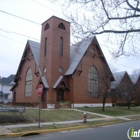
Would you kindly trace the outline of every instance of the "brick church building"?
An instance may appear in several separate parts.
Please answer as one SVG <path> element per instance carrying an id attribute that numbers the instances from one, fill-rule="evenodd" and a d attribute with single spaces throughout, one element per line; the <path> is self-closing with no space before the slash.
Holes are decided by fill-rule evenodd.
<path id="1" fill-rule="evenodd" d="M 41 96 L 41 102 L 45 108 L 57 108 L 57 105 L 61 102 L 69 102 L 70 106 L 69 107 L 99 106 L 102 105 L 102 98 L 100 95 L 100 90 L 103 85 L 100 80 L 100 76 L 103 70 L 109 77 L 108 84 L 111 85 L 111 83 L 114 79 L 103 53 L 97 40 L 96 37 L 85 39 L 75 45 L 70 46 L 70 23 L 64 20 L 54 16 L 42 23 L 41 39 L 40 43 L 34 41 L 28 40 L 19 65 L 16 75 L 15 80 L 15 84 L 12 88 L 13 94 L 13 102 L 18 103 L 38 103 L 39 99 L 37 92 L 37 88 L 40 83 L 43 85 L 43 92 Z M 108 97 L 106 105 L 111 105 L 111 99 Z"/>

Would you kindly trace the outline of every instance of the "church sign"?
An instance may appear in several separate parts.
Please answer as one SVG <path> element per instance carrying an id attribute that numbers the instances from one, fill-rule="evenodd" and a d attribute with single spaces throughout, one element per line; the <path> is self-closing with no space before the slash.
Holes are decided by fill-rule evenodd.
<path id="1" fill-rule="evenodd" d="M 0 112 L 21 112 L 19 113 L 25 112 L 25 107 L 0 107 Z"/>

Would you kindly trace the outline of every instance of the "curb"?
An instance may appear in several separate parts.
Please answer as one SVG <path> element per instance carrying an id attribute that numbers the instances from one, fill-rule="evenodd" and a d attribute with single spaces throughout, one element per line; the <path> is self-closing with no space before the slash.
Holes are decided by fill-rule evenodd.
<path id="1" fill-rule="evenodd" d="M 78 129 L 89 128 L 89 126 L 78 126 L 74 127 L 62 128 L 55 129 L 51 129 L 37 130 L 25 132 L 15 133 L 2 134 L 1 133 L 0 138 L 4 138 L 5 136 L 5 138 L 12 137 L 20 137 L 32 134 L 35 134 L 33 135 L 38 134 L 49 133 L 53 132 L 68 131 L 74 130 Z"/>
<path id="2" fill-rule="evenodd" d="M 67 131 L 75 130 L 80 129 L 91 128 L 95 128 L 108 125 L 115 124 L 117 124 L 113 122 L 104 122 L 104 123 L 92 125 L 85 126 L 81 125 L 82 126 L 69 127 L 65 128 L 51 129 L 47 129 L 39 130 L 29 131 L 17 133 L 13 133 L 3 134 L 0 135 L 0 138 L 4 138 L 15 137 L 21 137 L 29 135 L 34 135 L 48 133 L 54 132 Z M 122 122 L 117 122 L 117 123 L 121 123 Z M 125 122 L 127 122 L 126 120 Z"/>

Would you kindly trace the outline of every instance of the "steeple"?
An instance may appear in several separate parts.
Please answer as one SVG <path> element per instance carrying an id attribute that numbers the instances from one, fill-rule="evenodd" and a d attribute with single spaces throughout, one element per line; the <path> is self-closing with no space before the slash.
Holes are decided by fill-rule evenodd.
<path id="1" fill-rule="evenodd" d="M 40 67 L 45 76 L 46 76 L 50 86 L 53 86 L 54 82 L 55 83 L 59 76 L 64 74 L 68 68 L 70 63 L 70 23 L 64 20 L 54 16 L 53 16 L 47 20 L 43 23 L 42 24 L 41 41 L 40 60 Z"/>

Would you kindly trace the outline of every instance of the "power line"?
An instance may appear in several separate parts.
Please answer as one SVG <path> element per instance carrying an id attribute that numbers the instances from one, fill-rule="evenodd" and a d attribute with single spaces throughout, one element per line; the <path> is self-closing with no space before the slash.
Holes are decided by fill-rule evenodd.
<path id="1" fill-rule="evenodd" d="M 4 11 L 0 10 L 0 12 L 3 12 L 1 13 L 7 14 L 14 17 L 22 19 L 23 20 L 27 20 L 25 21 L 31 22 L 38 25 L 42 25 L 41 24 L 31 20 L 21 17 L 18 16 Z M 21 34 L 14 32 L 12 32 L 6 31 L 0 28 L 0 30 L 5 32 L 10 33 L 16 34 L 21 36 L 26 37 L 40 41 L 41 40 L 32 37 Z M 132 69 L 136 69 L 137 68 L 133 68 L 125 65 L 119 64 L 115 62 L 116 65 L 118 65 Z M 18 41 L 8 37 L 1 35 L 0 36 L 1 36 L 14 41 L 18 42 L 22 44 L 25 44 Z M 52 9 L 44 5 L 44 7 L 46 7 L 56 12 L 60 13 L 61 12 Z M 109 61 L 108 61 L 108 63 L 114 63 Z M 55 52 L 51 52 L 49 53 L 53 53 Z M 34 1 L 37 3 L 39 2 Z M 43 4 L 39 4 L 42 5 L 43 7 Z M 104 45 L 103 47 L 105 47 Z M 36 49 L 38 49 L 37 47 Z"/>
<path id="2" fill-rule="evenodd" d="M 37 3 L 37 4 L 47 8 L 55 12 L 60 13 L 61 16 L 61 13 L 60 12 L 49 7 L 45 5 L 34 0 L 31 0 L 36 3 Z"/>
<path id="3" fill-rule="evenodd" d="M 5 38 L 9 39 L 13 41 L 15 41 L 22 44 L 26 44 L 21 42 L 20 42 L 16 40 L 5 36 L 0 34 L 0 36 L 4 37 Z"/>
<path id="4" fill-rule="evenodd" d="M 4 11 L 0 10 L 0 12 L 4 13 L 5 14 L 6 14 L 19 18 L 23 20 L 25 20 L 32 23 L 39 25 L 41 25 L 41 24 L 31 20 L 18 16 Z"/>
<path id="5" fill-rule="evenodd" d="M 115 64 L 125 67 L 136 70 L 137 69 L 129 66 L 128 66 L 120 64 L 115 62 L 115 63 Z M 108 61 L 110 63 L 114 63 L 114 62 Z"/>
<path id="6" fill-rule="evenodd" d="M 29 36 L 15 32 L 11 31 L 7 31 L 1 28 L 0 29 L 0 30 L 7 33 L 11 33 L 19 35 L 25 37 L 30 38 L 35 40 L 40 41 L 39 39 L 31 37 L 32 36 Z M 102 47 L 110 48 L 111 49 L 115 49 L 112 47 L 110 47 L 102 45 Z M 56 29 L 52 28 L 54 29 L 52 30 L 58 30 Z M 61 30 L 60 32 L 62 32 Z"/>
<path id="7" fill-rule="evenodd" d="M 10 13 L 0 10 L 0 12 L 2 12 L 9 15 L 22 19 L 33 23 L 41 25 L 41 24 L 34 21 L 29 20 L 22 17 L 20 17 L 16 15 L 14 15 Z M 0 28 L 0 30 L 1 30 L 8 33 L 13 33 L 21 36 L 30 38 L 35 40 L 40 41 L 40 40 L 32 37 L 21 34 L 15 32 L 9 31 L 5 31 L 5 30 Z M 34 0 L 33 1 L 33 2 L 37 2 L 36 3 L 48 8 L 54 11 L 58 12 L 60 11 L 53 10 L 53 9 L 46 6 Z M 108 48 L 114 49 L 115 48 L 107 47 Z M 58 4 L 54 4 L 57 5 L 60 7 Z M 103 47 L 105 47 L 104 45 Z"/>
<path id="8" fill-rule="evenodd" d="M 10 13 L 0 10 L 0 12 L 13 16 L 27 21 L 30 22 L 40 25 L 41 25 L 41 24 L 34 21 L 29 20 L 22 17 L 20 17 L 16 15 Z M 10 33 L 16 34 L 21 36 L 26 37 L 40 41 L 40 40 L 32 37 L 21 34 L 14 32 L 10 31 L 6 31 L 0 28 L 0 30 L 5 32 Z M 128 66 L 116 63 L 115 64 L 123 66 L 129 68 L 134 69 L 136 69 Z M 33 0 L 35 2 L 39 4 L 52 10 L 54 11 L 56 11 L 44 5 Z M 4 37 L 11 40 L 15 41 L 17 40 L 12 39 L 5 36 L 2 37 Z M 17 41 L 17 42 L 22 43 L 18 41 Z M 109 62 L 112 63 L 114 62 Z M 57 10 L 56 12 L 58 12 Z M 2 36 L 1 34 L 0 36 Z M 55 5 L 56 5 L 56 4 L 55 3 Z M 107 48 L 108 48 L 108 47 L 107 46 Z M 111 48 L 111 47 L 110 46 L 110 48 Z M 114 49 L 114 48 L 113 47 L 113 49 Z"/>
<path id="9" fill-rule="evenodd" d="M 12 33 L 20 35 L 26 37 L 34 39 L 39 41 L 41 41 L 37 39 L 32 37 L 21 34 L 14 32 L 6 31 L 0 28 L 0 30 L 1 30 L 7 33 Z M 137 69 L 136 68 L 132 68 L 132 67 L 120 64 L 116 63 L 115 64 L 125 67 L 133 69 Z M 4 37 L 11 40 L 19 42 L 19 41 L 9 38 L 5 36 L 2 37 Z M 108 61 L 109 63 L 113 63 L 114 62 Z M 49 45 L 55 45 L 53 44 L 49 43 L 51 44 Z M 51 52 L 49 53 L 53 53 L 55 52 Z M 46 42 L 44 41 L 43 41 L 41 42 Z M 38 48 L 37 48 L 35 49 L 40 49 Z M 2 35 L 1 34 L 1 36 L 2 36 Z M 73 49 L 73 51 L 74 51 L 74 50 Z M 75 61 L 75 60 L 74 59 L 74 61 Z"/>
<path id="10" fill-rule="evenodd" d="M 7 33 L 11 33 L 19 35 L 25 37 L 33 39 L 40 41 L 39 39 L 35 38 L 25 35 L 15 32 L 9 31 L 3 30 L 5 29 L 0 28 L 0 30 Z"/>
<path id="11" fill-rule="evenodd" d="M 129 66 L 128 66 L 120 64 L 115 62 L 116 65 L 118 65 L 128 68 L 136 70 L 137 69 Z M 18 41 L 8 37 L 1 35 L 0 36 L 2 36 L 8 39 L 18 42 L 22 44 L 25 44 Z M 35 47 L 34 48 L 39 50 L 42 51 L 43 54 L 45 52 L 39 48 Z M 49 43 L 47 44 L 52 45 L 57 47 L 58 45 L 53 44 Z M 54 55 L 56 55 L 56 53 L 52 52 L 48 52 L 51 53 Z M 112 63 L 114 62 L 108 61 L 106 62 L 108 63 Z M 77 62 L 79 61 L 75 60 L 72 58 L 73 61 Z M 66 57 L 62 56 L 66 59 L 70 59 L 67 57 Z M 83 63 L 83 65 L 88 65 L 85 63 Z M 71 49 L 69 49 L 73 51 L 75 50 Z M 44 41 L 43 41 L 41 42 L 46 42 Z"/>

